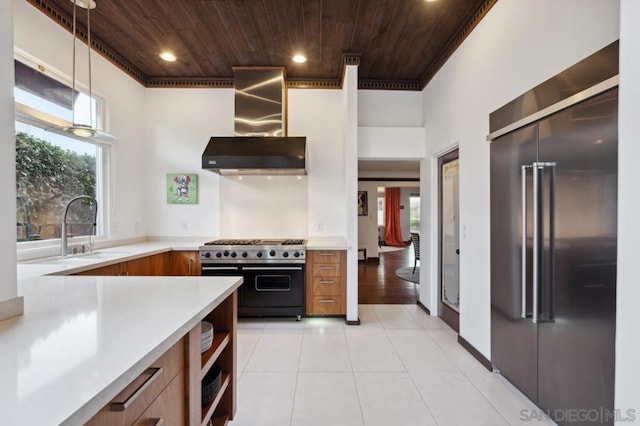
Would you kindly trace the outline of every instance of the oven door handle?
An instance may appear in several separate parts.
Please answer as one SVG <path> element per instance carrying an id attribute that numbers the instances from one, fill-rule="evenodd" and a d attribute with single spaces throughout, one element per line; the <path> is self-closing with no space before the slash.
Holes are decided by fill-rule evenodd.
<path id="1" fill-rule="evenodd" d="M 262 271 L 301 271 L 304 269 L 301 267 L 282 267 L 275 266 L 271 267 L 243 267 L 243 270 Z"/>
<path id="2" fill-rule="evenodd" d="M 210 267 L 202 266 L 201 270 L 202 269 L 204 271 L 220 271 L 227 270 L 238 271 L 241 269 L 238 267 Z"/>

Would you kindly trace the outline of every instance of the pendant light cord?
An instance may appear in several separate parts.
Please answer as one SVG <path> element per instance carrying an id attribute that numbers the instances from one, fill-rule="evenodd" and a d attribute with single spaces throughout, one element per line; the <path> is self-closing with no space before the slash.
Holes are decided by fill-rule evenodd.
<path id="1" fill-rule="evenodd" d="M 89 87 L 89 108 L 90 118 L 89 125 L 92 129 L 94 127 L 93 118 L 93 109 L 92 86 L 92 75 L 91 52 L 91 27 L 90 18 L 91 2 L 89 0 L 87 10 L 87 36 L 88 40 L 87 44 L 88 50 L 88 65 Z"/>
<path id="2" fill-rule="evenodd" d="M 76 125 L 75 114 L 75 100 L 76 74 L 76 8 L 77 8 L 75 0 L 73 2 L 73 23 L 72 28 L 73 34 L 73 42 L 72 57 L 73 61 L 72 66 L 72 91 L 71 98 L 72 120 L 72 125 L 74 126 Z"/>

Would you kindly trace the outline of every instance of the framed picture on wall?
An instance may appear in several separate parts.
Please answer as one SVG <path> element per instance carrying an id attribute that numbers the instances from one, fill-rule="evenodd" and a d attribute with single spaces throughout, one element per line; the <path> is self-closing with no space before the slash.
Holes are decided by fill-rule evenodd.
<path id="1" fill-rule="evenodd" d="M 181 174 L 166 174 L 166 188 L 167 204 L 198 204 L 198 178 L 197 174 L 191 174 L 183 173 Z"/>
<path id="2" fill-rule="evenodd" d="M 358 191 L 358 216 L 367 216 L 368 214 L 368 198 L 367 191 Z"/>

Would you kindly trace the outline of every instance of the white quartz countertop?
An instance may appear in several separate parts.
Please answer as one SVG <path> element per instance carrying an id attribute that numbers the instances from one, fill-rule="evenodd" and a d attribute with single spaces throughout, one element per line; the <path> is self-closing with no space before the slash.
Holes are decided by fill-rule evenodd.
<path id="1" fill-rule="evenodd" d="M 18 279 L 21 279 L 45 275 L 68 275 L 108 265 L 174 250 L 181 251 L 197 251 L 202 242 L 181 242 L 153 241 L 130 244 L 101 249 L 89 253 L 62 257 L 58 256 L 17 263 Z"/>
<path id="2" fill-rule="evenodd" d="M 345 238 L 338 237 L 334 237 L 324 238 L 317 237 L 308 239 L 306 247 L 310 250 L 349 250 L 350 246 Z"/>
<path id="3" fill-rule="evenodd" d="M 45 276 L 19 280 L 19 293 L 25 297 L 25 312 L 23 316 L 0 322 L 0 424 L 5 425 L 40 425 L 81 424 L 90 418 L 148 366 L 175 343 L 241 284 L 239 277 L 173 277 Z"/>

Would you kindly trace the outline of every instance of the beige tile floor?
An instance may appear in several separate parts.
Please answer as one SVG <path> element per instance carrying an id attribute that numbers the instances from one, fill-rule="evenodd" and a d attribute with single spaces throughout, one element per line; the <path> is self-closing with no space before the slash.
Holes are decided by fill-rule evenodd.
<path id="1" fill-rule="evenodd" d="M 307 318 L 298 323 L 293 320 L 240 320 L 238 335 L 238 397 L 236 418 L 230 424 L 234 426 L 298 426 L 379 425 L 408 426 L 437 425 L 552 425 L 550 421 L 539 421 L 528 413 L 538 409 L 505 379 L 488 371 L 457 343 L 457 334 L 438 318 L 427 315 L 415 305 L 360 305 L 361 326 L 346 326 L 341 319 Z"/>

